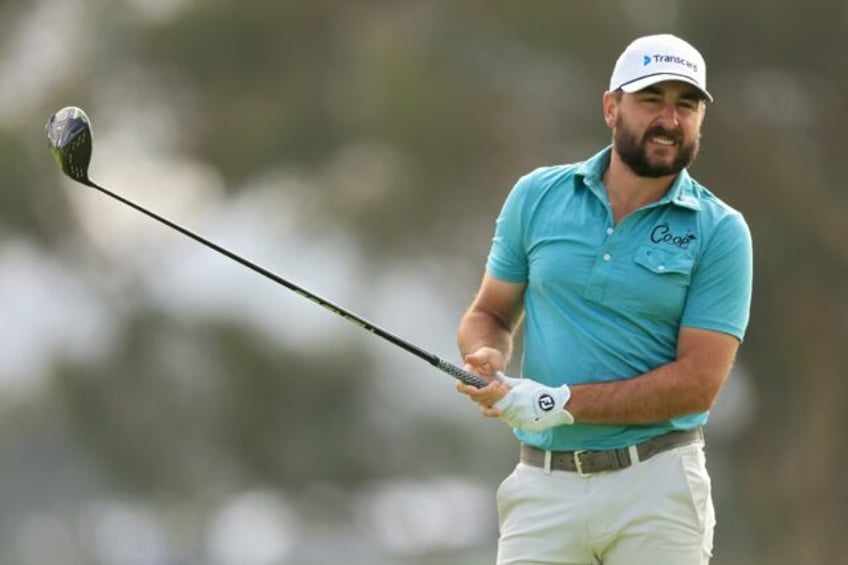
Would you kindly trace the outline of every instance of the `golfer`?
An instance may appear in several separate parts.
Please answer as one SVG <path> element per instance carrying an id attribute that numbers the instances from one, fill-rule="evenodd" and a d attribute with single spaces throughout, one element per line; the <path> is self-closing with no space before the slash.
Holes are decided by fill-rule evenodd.
<path id="1" fill-rule="evenodd" d="M 619 56 L 602 99 L 603 119 L 612 133 L 612 145 L 582 162 L 538 168 L 518 180 L 499 213 L 481 287 L 458 328 L 458 343 L 468 370 L 492 381 L 481 390 L 459 383 L 457 389 L 478 403 L 484 415 L 504 420 L 520 442 L 520 461 L 496 492 L 500 532 L 497 560 L 498 565 L 692 565 L 710 562 L 715 518 L 701 428 L 731 368 L 748 323 L 752 283 L 752 241 L 744 217 L 687 174 L 697 154 L 706 107 L 713 98 L 707 90 L 705 59 L 690 43 L 667 34 L 638 37 Z M 522 379 L 504 375 L 513 347 L 513 334 L 523 321 Z"/>

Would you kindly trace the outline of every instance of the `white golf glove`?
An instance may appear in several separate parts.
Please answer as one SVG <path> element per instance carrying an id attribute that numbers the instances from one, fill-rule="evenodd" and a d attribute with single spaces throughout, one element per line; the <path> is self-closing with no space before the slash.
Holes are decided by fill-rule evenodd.
<path id="1" fill-rule="evenodd" d="M 500 419 L 512 427 L 532 432 L 539 431 L 561 425 L 569 425 L 574 423 L 574 417 L 564 408 L 572 393 L 566 384 L 556 388 L 549 387 L 527 378 L 513 378 L 498 372 L 497 378 L 510 386 L 511 390 L 493 406 L 502 412 Z"/>

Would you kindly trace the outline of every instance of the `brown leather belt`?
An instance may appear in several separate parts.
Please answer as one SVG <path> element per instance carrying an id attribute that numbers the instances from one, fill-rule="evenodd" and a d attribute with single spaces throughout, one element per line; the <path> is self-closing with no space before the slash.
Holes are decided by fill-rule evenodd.
<path id="1" fill-rule="evenodd" d="M 520 453 L 521 462 L 533 466 L 553 470 L 576 472 L 582 475 L 619 470 L 650 458 L 655 455 L 673 448 L 701 441 L 704 439 L 702 428 L 697 428 L 692 430 L 670 432 L 650 439 L 631 447 L 610 450 L 552 451 L 548 452 L 526 444 L 521 444 Z"/>

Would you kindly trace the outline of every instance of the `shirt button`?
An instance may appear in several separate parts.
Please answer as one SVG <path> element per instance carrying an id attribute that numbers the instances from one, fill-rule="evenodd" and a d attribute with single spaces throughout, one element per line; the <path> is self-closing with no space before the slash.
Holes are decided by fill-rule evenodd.
<path id="1" fill-rule="evenodd" d="M 608 227 L 606 231 L 607 234 L 610 235 L 614 232 L 614 229 L 612 227 Z"/>
<path id="2" fill-rule="evenodd" d="M 658 268 L 659 271 L 663 271 L 665 270 L 665 266 L 663 265 L 659 265 Z"/>
<path id="3" fill-rule="evenodd" d="M 611 256 L 610 254 L 604 254 L 603 256 L 603 260 L 606 261 L 610 261 L 612 257 Z"/>

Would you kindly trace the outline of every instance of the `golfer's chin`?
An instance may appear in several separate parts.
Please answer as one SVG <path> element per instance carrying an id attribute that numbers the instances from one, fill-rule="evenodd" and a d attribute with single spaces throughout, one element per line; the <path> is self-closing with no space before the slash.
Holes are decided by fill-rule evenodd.
<path id="1" fill-rule="evenodd" d="M 646 162 L 655 167 L 671 166 L 680 153 L 680 147 L 678 144 L 668 145 L 650 142 L 647 142 L 644 147 L 644 154 Z"/>
<path id="2" fill-rule="evenodd" d="M 677 147 L 661 146 L 657 148 L 647 147 L 644 156 L 644 162 L 647 167 L 648 176 L 655 177 L 661 177 L 675 174 L 676 161 L 679 151 Z"/>

